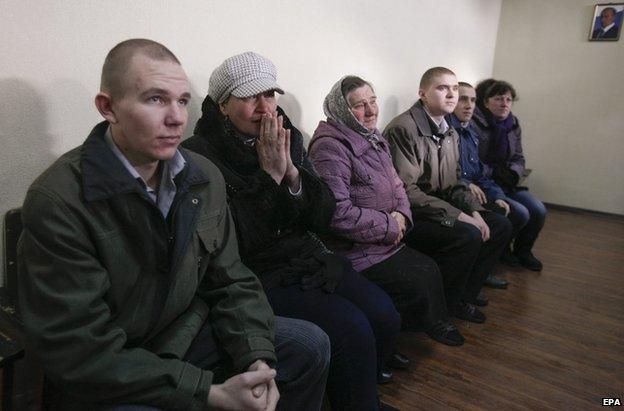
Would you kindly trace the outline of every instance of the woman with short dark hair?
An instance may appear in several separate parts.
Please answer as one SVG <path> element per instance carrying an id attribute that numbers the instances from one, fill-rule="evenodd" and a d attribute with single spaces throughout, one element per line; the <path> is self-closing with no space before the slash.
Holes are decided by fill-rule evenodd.
<path id="1" fill-rule="evenodd" d="M 516 211 L 510 215 L 514 229 L 513 236 L 513 249 L 504 254 L 502 259 L 512 265 L 520 264 L 533 271 L 542 271 L 542 263 L 533 255 L 532 248 L 544 224 L 547 211 L 543 203 L 529 192 L 527 188 L 518 185 L 525 170 L 525 160 L 522 147 L 522 132 L 518 119 L 511 112 L 512 105 L 517 98 L 516 90 L 509 82 L 492 79 L 488 79 L 479 83 L 476 88 L 477 100 L 473 119 L 480 133 L 479 155 L 494 180 L 503 190 L 506 196 L 505 200 Z"/>

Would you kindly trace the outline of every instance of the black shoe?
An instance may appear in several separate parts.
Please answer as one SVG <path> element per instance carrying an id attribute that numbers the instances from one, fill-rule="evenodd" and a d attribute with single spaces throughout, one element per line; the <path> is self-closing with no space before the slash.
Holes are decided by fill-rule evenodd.
<path id="1" fill-rule="evenodd" d="M 485 295 L 483 292 L 479 292 L 478 296 L 476 298 L 473 303 L 475 305 L 480 307 L 484 307 L 488 305 L 489 304 L 489 300 Z"/>
<path id="2" fill-rule="evenodd" d="M 377 373 L 377 383 L 380 384 L 385 384 L 391 382 L 393 378 L 393 373 L 389 370 L 385 368 L 383 369 Z"/>
<path id="3" fill-rule="evenodd" d="M 387 366 L 391 368 L 398 369 L 408 369 L 410 364 L 410 359 L 404 355 L 397 352 L 395 352 L 390 358 L 387 363 Z"/>
<path id="4" fill-rule="evenodd" d="M 465 340 L 455 325 L 447 321 L 443 321 L 441 320 L 428 330 L 426 332 L 431 338 L 443 344 L 451 346 L 458 346 L 463 345 Z"/>
<path id="5" fill-rule="evenodd" d="M 510 248 L 511 247 L 507 247 L 502 254 L 500 258 L 500 261 L 504 264 L 511 267 L 516 267 L 520 266 L 520 262 L 518 258 L 513 254 Z"/>
<path id="6" fill-rule="evenodd" d="M 458 318 L 471 322 L 476 323 L 484 323 L 487 317 L 477 308 L 474 305 L 466 303 L 460 303 L 453 311 L 453 315 Z"/>
<path id="7" fill-rule="evenodd" d="M 486 279 L 484 283 L 484 285 L 497 289 L 506 289 L 510 283 L 506 280 L 497 278 L 492 275 L 489 275 Z"/>
<path id="8" fill-rule="evenodd" d="M 516 255 L 521 265 L 526 268 L 533 271 L 542 271 L 543 265 L 540 260 L 538 260 L 530 251 L 525 253 L 520 253 Z"/>

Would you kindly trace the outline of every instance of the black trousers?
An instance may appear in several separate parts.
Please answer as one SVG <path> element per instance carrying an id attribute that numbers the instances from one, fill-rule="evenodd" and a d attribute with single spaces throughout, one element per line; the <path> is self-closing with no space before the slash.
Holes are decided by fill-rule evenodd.
<path id="1" fill-rule="evenodd" d="M 491 274 L 500 255 L 510 240 L 512 231 L 512 225 L 506 217 L 490 211 L 480 213 L 490 230 L 490 239 L 484 243 L 479 230 L 471 224 L 456 221 L 453 227 L 444 226 L 437 222 L 423 219 L 415 220 L 413 228 L 406 236 L 406 242 L 409 246 L 426 254 L 434 259 L 440 269 L 444 282 L 446 300 L 449 308 L 454 307 L 462 301 L 473 303 L 480 291 L 487 276 Z"/>
<path id="2" fill-rule="evenodd" d="M 389 295 L 402 318 L 402 330 L 417 331 L 427 330 L 440 320 L 446 319 L 448 315 L 446 305 L 442 278 L 435 262 L 427 256 L 408 247 L 404 247 L 388 258 L 362 271 L 362 275 L 377 285 Z"/>
<path id="3" fill-rule="evenodd" d="M 383 290 L 360 274 L 352 270 L 345 272 L 334 293 L 327 293 L 320 289 L 302 291 L 299 285 L 273 287 L 265 291 L 275 314 L 309 321 L 319 326 L 328 335 L 331 345 L 331 357 L 326 390 L 332 410 L 374 410 L 377 405 L 377 370 L 383 367 L 395 349 L 395 342 L 401 326 L 401 318 L 391 299 Z"/>

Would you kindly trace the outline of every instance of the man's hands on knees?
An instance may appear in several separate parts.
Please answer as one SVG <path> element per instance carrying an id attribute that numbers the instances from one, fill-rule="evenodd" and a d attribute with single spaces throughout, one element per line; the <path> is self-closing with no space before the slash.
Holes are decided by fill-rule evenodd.
<path id="1" fill-rule="evenodd" d="M 275 381 L 276 371 L 272 369 L 262 360 L 257 360 L 248 369 L 248 371 L 237 375 L 227 380 L 222 384 L 218 384 L 212 385 L 208 397 L 208 409 L 225 410 L 266 410 L 270 411 L 275 410 L 279 397 L 279 393 Z"/>
<path id="2" fill-rule="evenodd" d="M 508 216 L 510 212 L 510 207 L 508 203 L 501 199 L 497 199 L 499 200 L 495 200 L 495 202 L 499 207 L 503 208 L 505 212 L 505 216 Z"/>
<path id="3" fill-rule="evenodd" d="M 484 204 L 487 203 L 487 199 L 485 194 L 480 187 L 473 183 L 469 183 L 469 188 L 473 196 L 478 200 L 480 204 Z"/>
<path id="4" fill-rule="evenodd" d="M 252 393 L 257 399 L 265 395 L 267 402 L 267 409 L 273 410 L 276 405 L 279 398 L 279 392 L 274 378 L 267 384 L 259 384 L 252 388 Z M 257 360 L 248 367 L 248 371 L 271 370 L 271 368 L 262 360 Z"/>
<path id="5" fill-rule="evenodd" d="M 482 234 L 483 243 L 489 240 L 490 236 L 490 232 L 489 227 L 485 221 L 484 221 L 479 212 L 476 211 L 472 213 L 473 218 L 478 222 L 477 229 L 478 227 Z"/>
<path id="6" fill-rule="evenodd" d="M 458 217 L 458 220 L 466 223 L 471 224 L 477 228 L 481 233 L 483 243 L 484 242 L 489 240 L 490 236 L 490 232 L 489 228 L 479 213 L 476 211 L 472 213 L 472 217 L 462 212 Z"/>

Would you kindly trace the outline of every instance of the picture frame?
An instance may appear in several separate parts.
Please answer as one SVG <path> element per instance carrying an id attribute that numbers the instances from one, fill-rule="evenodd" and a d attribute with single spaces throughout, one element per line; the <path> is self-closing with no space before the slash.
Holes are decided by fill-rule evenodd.
<path id="1" fill-rule="evenodd" d="M 591 22 L 589 34 L 589 41 L 618 41 L 619 39 L 624 17 L 624 3 L 604 3 L 595 5 L 594 12 Z"/>

